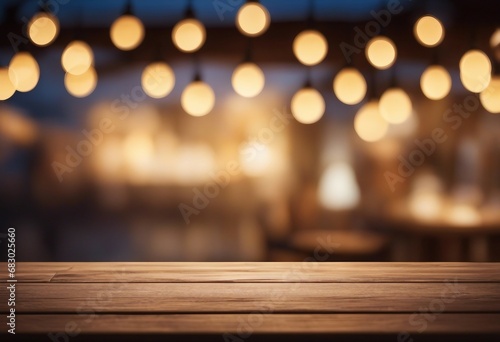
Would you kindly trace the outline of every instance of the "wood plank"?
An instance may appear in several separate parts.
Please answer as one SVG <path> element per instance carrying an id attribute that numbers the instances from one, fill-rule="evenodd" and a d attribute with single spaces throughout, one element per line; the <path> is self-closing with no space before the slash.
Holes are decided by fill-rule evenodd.
<path id="1" fill-rule="evenodd" d="M 21 282 L 39 282 L 39 281 L 88 283 L 103 282 L 134 282 L 138 283 L 187 282 L 218 282 L 267 283 L 272 282 L 291 283 L 295 282 L 310 283 L 383 283 L 387 282 L 410 283 L 418 283 L 441 282 L 452 279 L 458 282 L 500 282 L 500 263 L 361 263 L 345 262 L 339 263 L 274 262 L 266 263 L 242 262 L 209 263 L 181 262 L 155 263 L 17 263 L 17 279 Z M 6 281 L 7 277 L 5 262 L 1 266 L 0 280 Z"/>
<path id="2" fill-rule="evenodd" d="M 90 284 L 32 283 L 18 283 L 16 308 L 19 313 L 76 313 L 83 309 L 94 312 L 113 313 L 146 312 L 150 313 L 161 312 L 165 313 L 202 312 L 248 312 L 266 309 L 276 312 L 292 312 L 296 313 L 315 312 L 412 312 L 435 305 L 433 310 L 439 309 L 442 304 L 445 312 L 500 312 L 500 285 L 495 283 L 457 283 L 452 285 L 443 283 L 373 283 L 369 284 L 357 283 L 296 283 L 292 284 L 274 283 L 261 284 L 247 283 L 152 283 L 146 284 L 132 283 Z M 7 288 L 3 286 L 0 290 L 0 298 L 7 298 Z M 2 313 L 8 309 L 2 305 Z"/>
<path id="3" fill-rule="evenodd" d="M 99 315 L 91 319 L 87 316 L 77 315 L 17 315 L 17 333 L 36 333 L 43 334 L 59 332 L 64 332 L 66 328 L 83 333 L 99 333 L 144 334 L 148 333 L 163 334 L 187 333 L 194 334 L 200 333 L 223 334 L 237 334 L 250 327 L 253 333 L 343 333 L 354 334 L 375 333 L 398 334 L 407 332 L 417 339 L 420 334 L 444 333 L 469 334 L 475 333 L 484 334 L 500 333 L 500 314 L 439 314 L 432 323 L 421 316 L 410 322 L 410 314 L 295 314 L 291 315 L 283 314 L 264 315 L 255 314 L 202 314 L 144 315 Z"/>

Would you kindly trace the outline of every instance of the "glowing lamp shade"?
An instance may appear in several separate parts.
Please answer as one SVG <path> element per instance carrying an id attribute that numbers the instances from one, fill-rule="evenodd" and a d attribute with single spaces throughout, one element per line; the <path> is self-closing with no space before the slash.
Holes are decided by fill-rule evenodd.
<path id="1" fill-rule="evenodd" d="M 300 90 L 294 95 L 291 101 L 291 112 L 295 119 L 301 123 L 306 124 L 311 124 L 316 122 L 324 115 L 325 109 L 325 102 L 321 94 L 316 90 L 312 88 L 307 87 Z"/>
<path id="2" fill-rule="evenodd" d="M 6 100 L 10 98 L 15 92 L 15 90 L 16 90 L 9 77 L 9 72 L 7 68 L 0 68 L 0 101 Z"/>
<path id="3" fill-rule="evenodd" d="M 303 64 L 309 66 L 315 65 L 321 62 L 326 57 L 328 50 L 328 46 L 327 41 L 323 34 L 318 31 L 314 30 L 307 30 L 298 34 L 295 38 L 293 44 L 293 50 L 294 54 L 299 61 Z"/>
<path id="4" fill-rule="evenodd" d="M 397 54 L 397 50 L 395 45 L 393 41 L 386 37 L 382 36 L 378 36 L 371 39 L 368 43 L 365 51 L 366 57 L 371 65 L 378 69 L 384 70 L 389 68 L 393 65 L 396 60 Z"/>
<path id="5" fill-rule="evenodd" d="M 19 52 L 14 56 L 10 62 L 8 72 L 11 83 L 14 85 L 15 89 L 21 92 L 27 92 L 33 89 L 37 84 L 39 80 L 40 72 L 39 66 L 37 62 L 32 55 L 26 52 Z M 3 83 L 1 86 L 3 87 Z"/>
<path id="6" fill-rule="evenodd" d="M 211 87 L 207 84 L 201 81 L 195 81 L 188 85 L 183 92 L 181 96 L 181 105 L 184 110 L 189 114 L 196 117 L 203 116 L 209 113 L 213 108 L 215 104 L 215 95 Z"/>
<path id="7" fill-rule="evenodd" d="M 407 94 L 403 89 L 397 88 L 390 88 L 384 92 L 380 99 L 379 104 L 379 109 L 382 116 L 388 123 L 395 124 L 399 124 L 404 122 L 411 116 L 412 112 L 412 104 L 411 100 Z"/>
<path id="8" fill-rule="evenodd" d="M 442 24 L 439 20 L 432 16 L 424 16 L 419 19 L 416 23 L 414 27 L 414 34 L 418 42 L 422 45 L 428 47 L 434 47 L 438 45 L 443 41 L 445 33 L 444 28 Z"/>
<path id="9" fill-rule="evenodd" d="M 110 36 L 113 43 L 116 47 L 122 50 L 130 50 L 134 49 L 141 44 L 144 38 L 145 30 L 142 22 L 136 17 L 132 15 L 123 15 L 114 21 L 111 27 L 110 32 Z"/>
<path id="10" fill-rule="evenodd" d="M 381 140 L 386 134 L 388 130 L 388 124 L 386 120 L 381 116 L 379 109 L 379 104 L 377 100 L 372 100 L 359 109 L 355 117 L 354 122 L 354 127 L 356 132 L 361 139 L 367 142 L 375 142 Z"/>
<path id="11" fill-rule="evenodd" d="M 171 67 L 165 63 L 161 62 L 155 62 L 148 65 L 144 70 L 142 74 L 141 81 L 142 87 L 146 94 L 153 98 L 162 98 L 166 96 L 171 92 L 174 87 L 175 83 L 175 75 Z"/>
<path id="12" fill-rule="evenodd" d="M 59 32 L 59 22 L 56 17 L 48 13 L 39 13 L 32 17 L 32 18 L 28 24 L 28 35 L 30 39 L 35 45 L 42 46 L 46 46 L 52 43 L 56 38 Z"/>
<path id="13" fill-rule="evenodd" d="M 80 75 L 86 72 L 93 64 L 94 57 L 92 50 L 89 45 L 82 41 L 73 41 L 67 46 L 63 52 L 61 60 L 62 65 L 64 70 L 69 73 L 76 75 Z"/>
<path id="14" fill-rule="evenodd" d="M 485 53 L 479 50 L 470 50 L 462 56 L 459 64 L 461 81 L 465 88 L 470 91 L 476 93 L 480 93 L 489 85 L 491 78 L 491 73 L 492 69 L 491 62 Z"/>
<path id="15" fill-rule="evenodd" d="M 250 98 L 256 96 L 261 93 L 264 87 L 265 83 L 265 77 L 263 72 L 256 64 L 252 63 L 245 63 L 238 66 L 233 73 L 232 78 L 232 85 L 236 93 L 244 97 Z"/>
<path id="16" fill-rule="evenodd" d="M 420 82 L 421 89 L 424 95 L 428 98 L 432 100 L 438 100 L 442 99 L 448 95 L 450 91 L 452 86 L 452 82 L 451 77 L 447 70 L 443 67 L 438 65 L 430 65 L 424 72 L 421 77 Z"/>
<path id="17" fill-rule="evenodd" d="M 87 71 L 80 75 L 75 75 L 68 73 L 66 73 L 64 81 L 65 86 L 68 92 L 75 97 L 82 98 L 87 96 L 91 94 L 94 90 L 97 84 L 97 74 L 94 68 L 90 67 Z"/>
<path id="18" fill-rule="evenodd" d="M 496 114 L 500 113 L 500 76 L 494 76 L 491 80 L 490 84 L 484 91 L 480 93 L 480 100 L 483 106 L 487 111 L 491 113 Z"/>
<path id="19" fill-rule="evenodd" d="M 236 19 L 236 25 L 239 31 L 243 34 L 247 36 L 253 37 L 261 35 L 266 32 L 270 24 L 270 17 L 269 13 L 266 8 L 262 5 L 258 3 L 247 3 L 241 7 L 237 14 Z"/>
<path id="20" fill-rule="evenodd" d="M 367 87 L 366 80 L 360 72 L 354 68 L 343 68 L 336 76 L 333 82 L 333 89 L 335 94 L 340 101 L 344 103 L 349 105 L 353 105 L 357 104 L 362 101 L 365 96 L 367 91 Z"/>
<path id="21" fill-rule="evenodd" d="M 200 49 L 203 45 L 206 39 L 206 32 L 205 28 L 201 22 L 195 19 L 184 19 L 175 25 L 174 29 L 173 27 L 172 38 L 173 42 L 178 49 L 185 52 L 194 52 Z"/>
<path id="22" fill-rule="evenodd" d="M 347 210 L 355 208 L 358 204 L 360 200 L 360 192 L 352 166 L 344 162 L 332 163 L 325 171 L 320 178 L 318 194 L 319 200 L 322 206 L 328 209 L 335 210 Z"/>

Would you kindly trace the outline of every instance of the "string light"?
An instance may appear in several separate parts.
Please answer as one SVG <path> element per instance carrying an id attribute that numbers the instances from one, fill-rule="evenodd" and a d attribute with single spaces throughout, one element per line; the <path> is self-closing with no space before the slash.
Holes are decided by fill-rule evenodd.
<path id="1" fill-rule="evenodd" d="M 52 43 L 56 38 L 59 32 L 59 22 L 56 17 L 48 13 L 40 12 L 33 16 L 28 25 L 28 35 L 30 39 L 35 45 L 42 46 L 46 46 Z"/>
<path id="2" fill-rule="evenodd" d="M 305 87 L 297 92 L 293 97 L 291 103 L 291 111 L 296 120 L 304 124 L 311 124 L 316 122 L 324 115 L 325 109 L 325 102 L 322 96 L 318 91 L 313 88 L 309 87 Z"/>
<path id="3" fill-rule="evenodd" d="M 354 127 L 356 132 L 361 139 L 367 142 L 375 142 L 381 140 L 386 134 L 388 130 L 388 124 L 386 120 L 381 116 L 379 109 L 379 104 L 377 100 L 372 100 L 359 109 L 357 113 L 354 120 Z"/>
<path id="4" fill-rule="evenodd" d="M 134 49 L 141 44 L 144 38 L 145 32 L 144 26 L 140 19 L 132 15 L 127 14 L 120 17 L 114 21 L 111 27 L 110 32 L 110 36 L 113 43 L 116 47 L 122 50 L 130 50 Z"/>
<path id="5" fill-rule="evenodd" d="M 390 39 L 384 36 L 378 36 L 371 39 L 368 43 L 366 47 L 365 53 L 368 60 L 371 65 L 378 69 L 384 70 L 389 68 L 395 63 L 397 55 L 397 50 L 394 42 Z"/>
<path id="6" fill-rule="evenodd" d="M 462 56 L 459 64 L 460 70 L 460 77 L 463 85 L 468 90 L 475 93 L 479 93 L 485 89 L 489 85 L 491 78 L 491 72 L 492 70 L 491 63 L 487 55 L 482 50 L 470 50 Z"/>
<path id="7" fill-rule="evenodd" d="M 422 91 L 426 97 L 432 100 L 438 100 L 442 99 L 448 95 L 450 91 L 452 86 L 452 82 L 451 77 L 447 70 L 443 67 L 438 65 L 431 65 L 426 69 L 422 75 L 420 80 L 420 84 Z"/>
<path id="8" fill-rule="evenodd" d="M 353 105 L 357 104 L 362 101 L 366 94 L 367 90 L 367 84 L 365 79 L 361 73 L 357 69 L 348 67 L 341 70 L 336 76 L 333 82 L 333 89 L 335 94 L 340 101 L 344 103 L 349 105 Z"/>
<path id="9" fill-rule="evenodd" d="M 40 71 L 39 66 L 37 62 L 33 56 L 27 52 L 19 52 L 14 56 L 10 62 L 8 72 L 10 80 L 14 86 L 17 91 L 23 92 L 27 92 L 33 89 L 37 84 L 39 80 L 40 75 Z"/>
<path id="10" fill-rule="evenodd" d="M 9 77 L 9 73 L 8 68 L 3 67 L 1 68 L 0 69 L 0 101 L 3 101 L 9 99 L 15 92 L 15 88 L 11 81 Z"/>
<path id="11" fill-rule="evenodd" d="M 411 100 L 407 94 L 403 89 L 399 88 L 390 88 L 384 92 L 380 99 L 379 103 L 379 107 L 380 113 L 385 120 L 389 123 L 394 124 L 399 124 L 404 122 L 411 116 L 412 112 L 412 104 Z"/>
<path id="12" fill-rule="evenodd" d="M 68 92 L 72 95 L 76 97 L 81 98 L 85 97 L 91 94 L 94 90 L 97 84 L 97 74 L 94 68 L 91 66 L 87 71 L 80 75 L 75 75 L 70 73 L 66 73 L 64 80 L 65 86 Z"/>
<path id="13" fill-rule="evenodd" d="M 424 16 L 419 19 L 416 23 L 414 27 L 414 35 L 421 45 L 428 47 L 434 47 L 438 45 L 443 41 L 445 33 L 444 28 L 441 22 L 436 18 L 432 16 Z"/>
<path id="14" fill-rule="evenodd" d="M 293 51 L 295 56 L 301 63 L 305 65 L 310 66 L 318 64 L 323 61 L 327 54 L 328 50 L 328 44 L 326 39 L 323 34 L 318 31 L 314 30 L 307 30 L 298 34 L 295 38 L 293 44 Z"/>
<path id="15" fill-rule="evenodd" d="M 77 40 L 72 42 L 67 46 L 63 52 L 61 60 L 62 65 L 64 70 L 68 73 L 75 75 L 80 75 L 86 72 L 93 64 L 94 56 L 91 47 L 86 43 L 82 41 Z"/>
<path id="16" fill-rule="evenodd" d="M 235 92 L 244 97 L 248 97 L 249 98 L 254 97 L 261 93 L 264 87 L 265 83 L 265 77 L 263 72 L 256 64 L 252 63 L 243 63 L 237 67 L 233 73 L 232 78 L 232 85 Z"/>
<path id="17" fill-rule="evenodd" d="M 480 100 L 483 106 L 487 111 L 491 113 L 496 114 L 500 113 L 500 76 L 494 76 L 491 81 L 487 88 L 480 93 Z"/>
<path id="18" fill-rule="evenodd" d="M 181 21 L 174 26 L 172 33 L 172 39 L 175 46 L 180 50 L 186 52 L 194 52 L 200 49 L 203 45 L 206 39 L 206 32 L 205 28 L 201 22 L 193 18 L 189 18 Z"/>
<path id="19" fill-rule="evenodd" d="M 203 116 L 209 113 L 213 108 L 215 104 L 215 95 L 211 87 L 207 84 L 201 81 L 194 81 L 186 87 L 181 96 L 181 105 L 184 110 L 189 114 L 196 117 Z"/>
<path id="20" fill-rule="evenodd" d="M 252 37 L 259 36 L 266 32 L 270 24 L 270 17 L 269 13 L 265 7 L 259 3 L 250 2 L 243 5 L 239 10 L 236 17 L 236 25 L 239 31 L 244 35 Z"/>
<path id="21" fill-rule="evenodd" d="M 141 81 L 142 87 L 146 94 L 153 98 L 162 98 L 166 96 L 171 92 L 174 87 L 175 83 L 175 75 L 171 67 L 163 62 L 155 62 L 148 65 L 144 70 L 142 74 Z"/>

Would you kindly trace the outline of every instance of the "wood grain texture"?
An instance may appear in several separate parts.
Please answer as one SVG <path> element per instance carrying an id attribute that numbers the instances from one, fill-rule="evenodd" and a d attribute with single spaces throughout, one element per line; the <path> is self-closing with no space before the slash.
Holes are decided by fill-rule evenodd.
<path id="1" fill-rule="evenodd" d="M 500 288 L 498 284 L 459 283 L 455 284 L 435 283 L 373 283 L 369 284 L 357 283 L 295 283 L 291 284 L 277 283 L 258 284 L 254 283 L 195 283 L 158 283 L 140 284 L 136 283 L 88 284 L 69 284 L 51 283 L 47 284 L 19 283 L 17 287 L 17 297 L 16 310 L 21 313 L 74 313 L 83 308 L 92 312 L 105 313 L 160 312 L 164 313 L 229 312 L 248 312 L 267 309 L 276 312 L 304 313 L 309 312 L 413 312 L 431 305 L 442 306 L 446 312 L 500 312 Z M 7 296 L 7 288 L 0 288 L 0 297 Z M 4 305 L 2 312 L 6 310 Z"/>
<path id="2" fill-rule="evenodd" d="M 201 263 L 189 262 L 149 263 L 18 263 L 16 276 L 19 282 L 38 282 L 42 281 L 86 283 L 101 282 L 109 283 L 116 282 L 141 283 L 204 282 L 231 282 L 254 283 L 274 282 L 289 283 L 295 282 L 306 283 L 357 283 L 426 283 L 435 282 L 439 283 L 450 280 L 461 282 L 500 282 L 500 263 L 372 263 L 336 262 L 326 263 L 280 262 L 265 263 L 249 262 Z M 2 263 L 0 267 L 0 280 L 7 280 L 6 264 Z"/>
<path id="3" fill-rule="evenodd" d="M 424 323 L 425 319 L 419 316 L 417 321 L 410 321 L 410 314 L 297 314 L 293 315 L 281 314 L 268 315 L 257 313 L 253 314 L 184 314 L 162 315 L 101 315 L 91 319 L 81 315 L 20 315 L 18 319 L 18 333 L 41 333 L 65 331 L 68 326 L 82 333 L 119 333 L 123 334 L 132 333 L 155 334 L 160 333 L 167 334 L 182 333 L 201 334 L 205 333 L 220 334 L 237 334 L 249 328 L 255 333 L 307 333 L 311 334 L 332 333 L 365 334 L 369 333 L 382 334 L 397 334 L 405 332 L 413 334 L 418 341 L 418 334 L 445 333 L 452 331 L 457 334 L 486 333 L 500 333 L 500 314 L 477 314 L 473 315 L 455 314 L 441 314 L 436 321 Z"/>

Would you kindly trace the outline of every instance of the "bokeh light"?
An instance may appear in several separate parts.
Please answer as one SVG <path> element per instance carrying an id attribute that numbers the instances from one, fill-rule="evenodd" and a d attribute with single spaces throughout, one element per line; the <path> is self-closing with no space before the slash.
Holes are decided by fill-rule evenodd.
<path id="1" fill-rule="evenodd" d="M 141 44 L 144 38 L 145 32 L 144 26 L 142 22 L 136 17 L 132 15 L 123 15 L 114 21 L 111 27 L 110 32 L 110 36 L 113 43 L 116 47 L 122 50 L 130 50 L 134 49 Z"/>
<path id="2" fill-rule="evenodd" d="M 324 115 L 325 109 L 325 102 L 321 94 L 316 90 L 312 88 L 308 87 L 300 90 L 293 96 L 291 103 L 291 112 L 295 119 L 301 123 L 306 124 L 311 124 L 316 122 Z"/>
<path id="3" fill-rule="evenodd" d="M 97 84 L 97 74 L 94 68 L 90 67 L 86 72 L 80 75 L 74 75 L 70 73 L 66 73 L 64 80 L 65 87 L 70 94 L 76 97 L 81 98 L 85 97 L 91 94 L 94 90 Z"/>
<path id="4" fill-rule="evenodd" d="M 203 45 L 206 39 L 206 31 L 204 25 L 199 21 L 195 19 L 184 19 L 175 25 L 172 32 L 172 38 L 173 42 L 178 49 L 185 52 L 194 52 L 200 49 Z"/>
<path id="5" fill-rule="evenodd" d="M 232 85 L 235 92 L 244 97 L 248 97 L 249 98 L 254 97 L 261 93 L 264 87 L 265 83 L 265 77 L 263 72 L 256 64 L 252 63 L 245 63 L 238 66 L 233 73 L 232 78 Z"/>
<path id="6" fill-rule="evenodd" d="M 201 81 L 194 81 L 186 87 L 181 96 L 181 105 L 184 110 L 189 114 L 196 117 L 203 116 L 209 113 L 213 108 L 215 104 L 215 95 L 211 87 L 207 84 Z"/>
<path id="7" fill-rule="evenodd" d="M 307 30 L 298 34 L 295 38 L 293 44 L 293 50 L 294 54 L 299 61 L 303 64 L 309 66 L 315 65 L 323 61 L 327 54 L 328 50 L 328 44 L 326 39 L 323 34 L 318 31 L 314 30 Z"/>
<path id="8" fill-rule="evenodd" d="M 397 50 L 395 45 L 393 41 L 386 37 L 382 36 L 378 36 L 371 39 L 368 43 L 365 51 L 366 57 L 371 65 L 378 69 L 384 70 L 389 68 L 395 63 L 397 56 Z"/>
<path id="9" fill-rule="evenodd" d="M 259 3 L 252 3 L 250 2 L 243 5 L 239 10 L 237 14 L 236 21 L 236 25 L 239 31 L 243 34 L 247 36 L 253 37 L 261 35 L 266 32 L 270 24 L 271 19 L 269 13 L 265 7 Z"/>
<path id="10" fill-rule="evenodd" d="M 84 73 L 93 65 L 94 57 L 91 47 L 86 43 L 82 41 L 77 41 L 72 42 L 67 46 L 63 52 L 61 60 L 62 65 L 64 70 L 69 73 L 76 75 L 80 75 Z"/>
<path id="11" fill-rule="evenodd" d="M 57 18 L 49 13 L 45 13 L 41 12 L 34 15 L 28 24 L 28 35 L 30 39 L 35 45 L 42 46 L 46 46 L 52 43 L 56 39 L 59 32 L 59 22 Z"/>
<path id="12" fill-rule="evenodd" d="M 434 47 L 438 45 L 442 42 L 444 38 L 445 32 L 444 28 L 441 22 L 436 18 L 432 16 L 424 16 L 419 19 L 416 23 L 414 27 L 414 35 L 421 45 L 428 47 Z"/>
<path id="13" fill-rule="evenodd" d="M 460 77 L 463 85 L 468 90 L 475 93 L 479 93 L 485 89 L 489 85 L 491 78 L 491 73 L 492 69 L 491 62 L 487 55 L 482 50 L 470 50 L 464 54 L 460 60 Z"/>
<path id="14" fill-rule="evenodd" d="M 11 82 L 14 86 L 17 91 L 23 92 L 27 92 L 32 90 L 37 84 L 39 80 L 40 75 L 40 71 L 39 66 L 37 62 L 33 56 L 27 52 L 19 52 L 14 56 L 10 62 L 8 74 Z"/>
<path id="15" fill-rule="evenodd" d="M 421 77 L 420 82 L 421 89 L 424 95 L 428 98 L 432 100 L 438 100 L 442 99 L 447 96 L 450 92 L 452 85 L 452 81 L 451 77 L 449 73 L 444 67 L 437 65 L 431 65 L 424 71 Z"/>
<path id="16" fill-rule="evenodd" d="M 367 142 L 375 142 L 381 140 L 386 134 L 388 130 L 389 125 L 385 119 L 381 116 L 379 109 L 379 104 L 377 100 L 372 100 L 359 109 L 357 113 L 354 120 L 354 127 L 356 132 L 361 139 Z"/>
<path id="17" fill-rule="evenodd" d="M 166 96 L 171 92 L 174 87 L 175 83 L 175 75 L 171 67 L 167 64 L 163 62 L 155 62 L 148 65 L 144 70 L 142 74 L 141 81 L 142 87 L 146 94 L 153 98 L 162 98 Z"/>
<path id="18" fill-rule="evenodd" d="M 411 100 L 408 95 L 403 89 L 399 88 L 390 88 L 384 92 L 380 99 L 379 106 L 380 113 L 385 120 L 389 123 L 394 124 L 398 124 L 402 123 L 408 119 L 411 115 L 413 109 Z"/>
<path id="19" fill-rule="evenodd" d="M 9 77 L 9 73 L 8 68 L 6 68 L 2 67 L 1 69 L 0 67 L 0 100 L 3 101 L 8 99 L 14 94 L 16 90 Z"/>
<path id="20" fill-rule="evenodd" d="M 341 70 L 336 76 L 333 82 L 333 89 L 335 94 L 340 101 L 346 104 L 350 105 L 354 105 L 360 103 L 366 95 L 367 89 L 367 85 L 366 81 L 364 77 L 357 69 L 348 67 Z"/>

